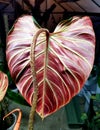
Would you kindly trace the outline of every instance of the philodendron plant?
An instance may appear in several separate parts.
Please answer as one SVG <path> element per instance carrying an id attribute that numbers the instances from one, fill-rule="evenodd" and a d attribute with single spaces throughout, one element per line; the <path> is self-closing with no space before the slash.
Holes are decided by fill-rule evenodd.
<path id="1" fill-rule="evenodd" d="M 0 71 L 0 102 L 3 100 L 7 90 L 8 86 L 8 78 L 6 74 L 4 72 Z"/>
<path id="2" fill-rule="evenodd" d="M 6 112 L 8 108 L 7 109 L 8 105 L 7 107 L 5 100 L 4 102 L 4 98 L 6 94 L 8 86 L 9 83 L 8 78 L 6 74 L 4 72 L 0 71 L 0 129 L 5 130 L 3 129 L 7 129 L 8 126 L 9 128 L 11 124 L 12 126 L 12 122 L 13 123 L 11 118 L 7 117 L 10 115 L 15 112 L 18 112 L 19 113 L 18 118 L 16 122 L 13 130 L 19 130 L 21 119 L 22 113 L 20 109 L 18 108 L 17 108 L 13 110 L 9 113 L 6 113 Z M 6 119 L 6 123 L 3 123 L 3 119 L 5 121 Z M 7 114 L 8 115 L 3 115 L 3 114 Z M 5 126 L 6 128 L 4 128 Z"/>
<path id="3" fill-rule="evenodd" d="M 31 15 L 26 15 L 19 18 L 18 19 L 9 33 L 7 39 L 7 45 L 6 54 L 8 65 L 11 75 L 15 82 L 20 92 L 26 100 L 32 107 L 31 109 L 29 121 L 29 125 L 28 129 L 31 130 L 33 129 L 33 118 L 35 111 L 40 115 L 42 119 L 55 112 L 62 107 L 68 103 L 69 103 L 72 98 L 80 91 L 87 79 L 92 69 L 94 60 L 95 44 L 95 36 L 90 18 L 86 16 L 82 17 L 78 17 L 76 16 L 69 19 L 65 20 L 58 24 L 53 33 L 50 33 L 49 30 L 40 27 Z"/>

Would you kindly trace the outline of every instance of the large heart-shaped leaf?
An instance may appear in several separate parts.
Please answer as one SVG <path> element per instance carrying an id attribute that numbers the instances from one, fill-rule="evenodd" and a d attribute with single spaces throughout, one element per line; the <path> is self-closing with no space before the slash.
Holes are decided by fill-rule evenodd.
<path id="1" fill-rule="evenodd" d="M 35 49 L 34 51 L 35 55 L 35 63 L 36 79 L 38 83 L 38 89 L 39 87 L 38 96 L 38 100 L 36 110 L 37 112 L 42 118 L 47 116 L 56 111 L 69 102 L 72 98 L 74 96 L 80 91 L 83 85 L 87 79 L 91 71 L 93 64 L 94 59 L 95 43 L 95 37 L 91 21 L 89 17 L 73 17 L 72 19 L 61 22 L 55 29 L 53 33 L 49 33 L 49 43 L 47 43 L 46 38 L 46 34 L 43 32 L 38 36 Z M 32 16 L 27 15 L 19 18 L 14 25 L 13 30 L 12 29 L 7 38 L 7 48 L 6 53 L 7 57 L 8 65 L 11 75 L 15 82 L 19 90 L 24 97 L 31 106 L 34 89 L 34 86 L 32 78 L 30 63 L 30 55 L 31 45 L 36 34 L 40 30 Z"/>
<path id="2" fill-rule="evenodd" d="M 6 74 L 1 71 L 0 72 L 0 101 L 2 101 L 6 93 L 8 86 L 8 78 Z"/>

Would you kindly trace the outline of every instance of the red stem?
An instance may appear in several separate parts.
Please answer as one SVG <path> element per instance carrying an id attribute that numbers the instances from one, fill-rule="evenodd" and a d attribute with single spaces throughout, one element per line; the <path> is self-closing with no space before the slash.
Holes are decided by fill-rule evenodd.
<path id="1" fill-rule="evenodd" d="M 18 112 L 19 114 L 15 125 L 13 130 L 19 130 L 20 125 L 22 116 L 22 111 L 18 108 L 13 110 L 12 111 L 3 117 L 3 120 L 10 115 L 15 112 Z"/>

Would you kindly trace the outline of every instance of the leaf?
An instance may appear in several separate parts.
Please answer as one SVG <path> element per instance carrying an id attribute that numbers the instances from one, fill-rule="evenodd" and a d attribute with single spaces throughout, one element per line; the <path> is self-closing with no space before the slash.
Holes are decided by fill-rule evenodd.
<path id="1" fill-rule="evenodd" d="M 46 40 L 46 36 L 44 32 L 38 36 L 34 52 L 35 54 L 35 63 L 36 79 L 38 83 L 38 89 L 39 87 L 38 95 L 38 99 L 37 106 L 36 110 L 39 115 L 43 118 L 53 113 L 62 107 L 66 104 L 69 103 L 73 96 L 74 96 L 80 91 L 88 77 L 92 69 L 94 60 L 95 44 L 95 36 L 90 18 L 88 17 L 73 17 L 72 20 L 66 20 L 61 22 L 55 29 L 53 33 L 49 33 L 49 43 L 47 44 Z M 30 57 L 31 45 L 36 34 L 40 29 L 35 23 L 34 19 L 30 16 L 26 15 L 18 19 L 14 25 L 13 30 L 11 30 L 7 38 L 7 47 L 6 54 L 9 68 L 11 75 L 15 82 L 20 92 L 30 105 L 32 105 L 32 99 L 34 91 L 34 83 L 31 70 L 30 63 Z"/>
<path id="2" fill-rule="evenodd" d="M 6 93 L 8 86 L 8 78 L 6 74 L 1 71 L 0 72 L 0 101 L 2 101 Z"/>
<path id="3" fill-rule="evenodd" d="M 9 99 L 14 100 L 14 102 L 18 103 L 19 104 L 29 106 L 29 104 L 25 101 L 27 100 L 23 100 L 25 99 L 18 93 L 11 91 L 13 90 L 8 89 L 6 95 Z"/>

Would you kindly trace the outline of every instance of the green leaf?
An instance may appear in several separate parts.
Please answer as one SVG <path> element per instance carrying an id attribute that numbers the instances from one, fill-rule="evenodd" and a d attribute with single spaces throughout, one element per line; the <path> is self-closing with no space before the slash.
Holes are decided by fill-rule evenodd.
<path id="1" fill-rule="evenodd" d="M 8 98 L 19 104 L 29 106 L 29 105 L 22 96 L 18 93 L 11 91 L 13 90 L 8 89 L 6 95 Z"/>
<path id="2" fill-rule="evenodd" d="M 81 121 L 82 120 L 84 121 L 88 119 L 87 114 L 85 113 L 83 113 L 81 117 Z"/>

